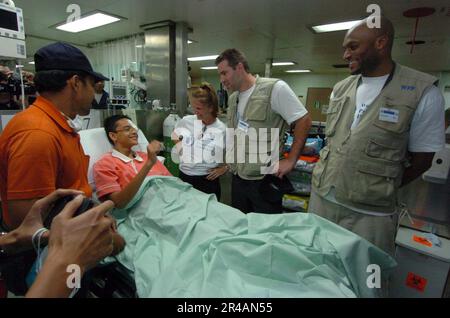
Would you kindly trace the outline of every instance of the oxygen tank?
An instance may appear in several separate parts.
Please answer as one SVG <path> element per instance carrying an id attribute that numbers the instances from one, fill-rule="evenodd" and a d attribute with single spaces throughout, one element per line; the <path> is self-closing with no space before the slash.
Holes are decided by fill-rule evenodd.
<path id="1" fill-rule="evenodd" d="M 173 176 L 179 176 L 179 169 L 178 164 L 172 161 L 171 154 L 172 148 L 174 147 L 174 143 L 171 138 L 171 137 L 176 125 L 181 119 L 175 112 L 174 106 L 171 112 L 163 122 L 163 138 L 165 150 L 164 157 L 166 158 L 165 165 L 169 171 Z"/>

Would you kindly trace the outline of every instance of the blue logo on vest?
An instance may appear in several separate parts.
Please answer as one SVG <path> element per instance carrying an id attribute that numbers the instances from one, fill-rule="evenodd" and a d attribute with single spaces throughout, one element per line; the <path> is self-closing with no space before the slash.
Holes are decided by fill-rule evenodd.
<path id="1" fill-rule="evenodd" d="M 401 88 L 401 90 L 412 91 L 416 89 L 416 87 L 414 86 L 402 85 Z"/>

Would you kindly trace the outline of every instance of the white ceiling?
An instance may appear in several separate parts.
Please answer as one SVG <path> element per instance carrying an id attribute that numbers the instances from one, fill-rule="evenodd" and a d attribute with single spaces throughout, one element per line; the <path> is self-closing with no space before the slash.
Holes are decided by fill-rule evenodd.
<path id="1" fill-rule="evenodd" d="M 446 0 L 334 0 L 124 0 L 33 0 L 15 0 L 16 6 L 22 8 L 24 13 L 28 55 L 31 57 L 38 48 L 52 40 L 61 40 L 84 46 L 92 43 L 121 37 L 141 32 L 140 25 L 164 20 L 185 21 L 193 28 L 193 33 L 188 36 L 196 42 L 189 45 L 189 56 L 218 54 L 226 48 L 235 47 L 242 50 L 248 57 L 252 71 L 263 72 L 265 60 L 271 58 L 278 60 L 291 60 L 297 63 L 296 68 L 307 68 L 319 73 L 347 72 L 347 70 L 335 70 L 331 64 L 343 64 L 341 44 L 345 31 L 322 34 L 314 34 L 306 27 L 309 25 L 357 19 L 368 15 L 365 10 L 369 4 L 376 3 L 381 6 L 383 13 L 392 20 L 396 29 L 395 43 L 393 53 L 394 59 L 409 66 L 425 71 L 450 71 L 450 2 Z M 127 18 L 125 20 L 106 26 L 76 34 L 72 34 L 55 29 L 54 25 L 67 19 L 66 7 L 72 3 L 80 5 L 83 14 L 97 9 Z M 416 46 L 413 54 L 409 53 L 410 47 L 404 43 L 412 38 L 415 19 L 403 17 L 403 12 L 408 9 L 425 6 L 432 7 L 437 11 L 432 15 L 419 20 L 417 39 L 426 41 L 426 45 Z M 191 62 L 194 74 L 198 76 L 200 71 L 198 67 L 213 64 L 212 62 Z M 291 67 L 273 68 L 275 74 Z"/>

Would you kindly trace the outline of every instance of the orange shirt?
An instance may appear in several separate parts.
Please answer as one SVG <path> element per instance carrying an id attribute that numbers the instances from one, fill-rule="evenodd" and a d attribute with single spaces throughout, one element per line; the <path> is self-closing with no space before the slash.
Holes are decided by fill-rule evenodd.
<path id="1" fill-rule="evenodd" d="M 146 153 L 142 152 L 136 152 L 136 157 L 132 159 L 117 151 L 118 150 L 114 150 L 110 153 L 107 153 L 98 161 L 93 165 L 93 172 L 97 195 L 99 199 L 106 195 L 121 191 L 137 174 L 143 166 L 148 157 Z M 146 176 L 171 176 L 170 172 L 167 169 L 158 159 Z"/>
<path id="2" fill-rule="evenodd" d="M 0 136 L 0 191 L 4 220 L 7 225 L 10 219 L 6 204 L 7 200 L 21 200 L 41 198 L 59 188 L 74 189 L 84 191 L 87 196 L 92 196 L 92 191 L 88 183 L 87 176 L 89 157 L 85 155 L 81 145 L 79 135 L 68 124 L 62 113 L 49 101 L 39 96 L 32 106 L 13 117 Z"/>

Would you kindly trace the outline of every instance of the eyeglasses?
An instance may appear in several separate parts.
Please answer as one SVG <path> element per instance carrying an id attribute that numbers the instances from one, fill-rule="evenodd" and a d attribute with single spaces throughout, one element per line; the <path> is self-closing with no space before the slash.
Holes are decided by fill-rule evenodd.
<path id="1" fill-rule="evenodd" d="M 125 128 L 118 130 L 114 131 L 117 132 L 115 133 L 122 132 L 122 131 L 128 134 L 129 133 L 133 130 L 133 131 L 138 132 L 140 131 L 138 130 L 140 129 L 129 126 L 126 126 Z"/>

